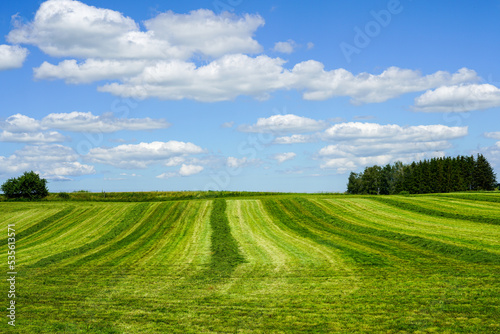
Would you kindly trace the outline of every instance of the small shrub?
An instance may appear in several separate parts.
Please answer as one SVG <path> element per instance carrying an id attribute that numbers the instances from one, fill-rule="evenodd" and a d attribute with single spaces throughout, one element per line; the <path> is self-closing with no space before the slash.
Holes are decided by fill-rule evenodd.
<path id="1" fill-rule="evenodd" d="M 402 191 L 398 194 L 404 196 L 408 196 L 411 194 L 407 191 Z"/>
<path id="2" fill-rule="evenodd" d="M 59 194 L 58 192 L 58 197 L 62 199 L 65 199 L 66 200 L 70 198 L 70 195 L 68 193 L 64 192 L 60 192 Z"/>

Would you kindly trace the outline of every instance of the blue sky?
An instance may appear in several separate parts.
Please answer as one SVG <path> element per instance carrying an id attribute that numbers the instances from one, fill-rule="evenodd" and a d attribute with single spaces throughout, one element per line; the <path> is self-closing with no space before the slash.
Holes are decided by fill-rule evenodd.
<path id="1" fill-rule="evenodd" d="M 210 190 L 287 191 L 302 192 L 345 191 L 349 171 L 362 171 L 366 166 L 457 155 L 484 154 L 500 173 L 500 72 L 499 61 L 500 1 L 309 1 L 259 1 L 237 0 L 158 2 L 154 1 L 91 1 L 49 0 L 0 3 L 0 74 L 2 107 L 0 113 L 0 182 L 32 169 L 49 180 L 49 191 L 89 190 L 94 191 Z"/>

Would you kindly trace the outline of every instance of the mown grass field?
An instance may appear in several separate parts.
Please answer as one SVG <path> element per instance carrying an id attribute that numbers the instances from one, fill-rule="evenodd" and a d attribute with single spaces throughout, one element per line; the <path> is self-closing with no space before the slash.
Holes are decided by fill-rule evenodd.
<path id="1" fill-rule="evenodd" d="M 3 226 L 4 272 L 7 273 L 7 224 L 16 224 L 16 333 L 328 333 L 500 333 L 500 197 L 498 193 L 470 193 L 415 196 L 345 196 L 311 195 L 257 196 L 140 202 L 57 201 L 29 203 L 0 202 L 0 220 Z M 2 279 L 2 305 L 7 306 L 8 283 Z M 0 333 L 12 330 L 7 324 L 8 318 L 1 316 Z"/>

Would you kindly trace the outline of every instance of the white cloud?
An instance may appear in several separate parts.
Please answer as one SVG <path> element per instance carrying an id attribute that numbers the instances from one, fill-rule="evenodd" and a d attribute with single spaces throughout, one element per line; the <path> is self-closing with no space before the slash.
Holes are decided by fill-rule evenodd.
<path id="1" fill-rule="evenodd" d="M 284 67 L 285 61 L 279 58 L 272 58 L 265 55 L 249 56 L 261 52 L 262 48 L 253 37 L 256 30 L 265 24 L 259 15 L 248 15 L 239 16 L 225 12 L 218 15 L 207 9 L 194 10 L 187 14 L 177 14 L 170 11 L 143 22 L 146 30 L 142 31 L 138 23 L 116 11 L 87 5 L 78 1 L 66 0 L 50 0 L 43 3 L 38 10 L 33 21 L 25 24 L 19 21 L 14 22 L 15 27 L 7 37 L 9 42 L 35 45 L 49 55 L 57 57 L 71 57 L 83 60 L 67 59 L 56 65 L 45 62 L 33 71 L 37 79 L 61 79 L 73 84 L 107 80 L 98 90 L 123 97 L 132 97 L 142 99 L 154 97 L 167 100 L 190 99 L 205 102 L 233 100 L 242 95 L 250 96 L 260 100 L 266 99 L 276 90 L 299 90 L 305 100 L 322 100 L 338 97 L 350 97 L 353 104 L 380 103 L 407 93 L 423 91 L 440 87 L 474 82 L 480 79 L 474 71 L 464 68 L 453 74 L 441 71 L 426 76 L 414 70 L 391 67 L 379 74 L 362 73 L 354 74 L 344 69 L 325 70 L 323 64 L 317 61 L 309 60 L 296 64 L 290 69 Z M 276 44 L 277 51 L 291 52 L 296 45 L 292 40 Z"/>
<path id="2" fill-rule="evenodd" d="M 285 153 L 281 153 L 273 155 L 271 158 L 278 161 L 280 164 L 286 161 L 294 159 L 296 157 L 296 153 L 292 152 L 287 152 Z"/>
<path id="3" fill-rule="evenodd" d="M 226 163 L 228 167 L 233 168 L 240 168 L 246 165 L 248 161 L 247 157 L 244 157 L 239 159 L 235 157 L 228 157 Z"/>
<path id="4" fill-rule="evenodd" d="M 11 116 L 10 116 L 4 121 L 0 121 L 0 129 L 5 131 L 0 132 L 0 142 L 7 142 L 30 143 L 47 143 L 62 142 L 67 139 L 59 133 L 54 131 L 46 132 L 42 132 L 42 130 L 46 130 L 41 126 L 40 122 L 30 117 L 20 114 L 16 114 Z"/>
<path id="5" fill-rule="evenodd" d="M 234 125 L 234 121 L 229 121 L 231 122 L 226 122 L 221 125 L 222 128 L 232 128 Z"/>
<path id="6" fill-rule="evenodd" d="M 291 114 L 285 115 L 274 115 L 267 118 L 259 118 L 256 124 L 252 125 L 243 125 L 238 128 L 242 132 L 265 133 L 299 133 L 317 131 L 324 129 L 329 125 L 325 122 L 312 119 Z"/>
<path id="7" fill-rule="evenodd" d="M 12 175 L 27 170 L 33 170 L 37 171 L 44 177 L 50 179 L 68 179 L 67 176 L 77 176 L 94 174 L 95 170 L 93 166 L 83 164 L 78 161 L 78 156 L 72 148 L 56 144 L 51 145 L 27 146 L 17 151 L 12 155 L 8 157 L 0 156 L 0 174 Z"/>
<path id="8" fill-rule="evenodd" d="M 442 71 L 424 76 L 418 71 L 393 67 L 387 69 L 378 75 L 363 73 L 355 75 L 342 68 L 329 71 L 325 71 L 322 63 L 310 60 L 295 65 L 291 72 L 290 86 L 305 91 L 303 97 L 307 100 L 325 100 L 333 97 L 344 96 L 351 97 L 352 104 L 380 103 L 407 93 L 421 91 L 445 85 L 456 84 L 480 80 L 475 71 L 463 68 L 454 74 Z"/>
<path id="9" fill-rule="evenodd" d="M 47 62 L 43 62 L 41 66 L 34 69 L 34 77 L 37 79 L 43 79 L 50 80 L 63 79 L 66 83 L 75 84 L 90 83 L 95 81 L 106 80 L 120 79 L 124 80 L 130 77 L 138 75 L 142 72 L 148 63 L 147 61 L 137 60 L 108 60 L 86 59 L 83 63 L 79 63 L 75 60 L 65 60 L 56 65 L 51 64 Z"/>
<path id="10" fill-rule="evenodd" d="M 176 60 L 170 61 L 159 61 L 150 66 L 146 66 L 144 70 L 140 75 L 128 78 L 121 83 L 116 83 L 107 84 L 97 89 L 102 92 L 107 92 L 124 97 L 133 97 L 141 99 L 153 97 L 169 100 L 191 99 L 204 102 L 211 102 L 232 100 L 241 95 L 249 95 L 261 100 L 269 98 L 271 92 L 285 87 L 282 78 L 284 60 L 263 55 L 254 58 L 241 54 L 230 54 L 217 59 L 206 65 L 198 67 L 193 63 Z"/>
<path id="11" fill-rule="evenodd" d="M 177 166 L 178 166 L 186 162 L 186 157 L 180 156 L 177 156 L 170 158 L 165 161 L 164 165 L 168 167 Z"/>
<path id="12" fill-rule="evenodd" d="M 310 42 L 308 42 L 306 46 L 309 51 L 311 49 L 314 48 L 314 43 Z"/>
<path id="13" fill-rule="evenodd" d="M 446 86 L 440 87 L 434 90 L 429 90 L 415 99 L 415 106 L 412 108 L 417 111 L 430 112 L 464 112 L 492 108 L 500 106 L 500 89 L 490 84 L 472 84 L 468 85 L 462 85 Z"/>
<path id="14" fill-rule="evenodd" d="M 167 128 L 171 125 L 163 119 L 153 119 L 149 118 L 133 119 L 115 118 L 112 113 L 106 113 L 100 116 L 93 115 L 91 112 L 78 112 L 74 111 L 69 113 L 53 113 L 48 115 L 42 119 L 41 124 L 43 128 L 49 128 L 75 132 L 106 133 L 114 132 L 122 130 L 138 131 L 143 130 L 150 130 Z"/>
<path id="15" fill-rule="evenodd" d="M 157 142 L 122 145 L 111 148 L 92 148 L 85 157 L 91 162 L 107 164 L 121 168 L 145 168 L 149 165 L 157 163 L 167 164 L 171 157 L 181 157 L 195 154 L 199 154 L 205 152 L 202 148 L 194 144 L 176 141 L 162 142 Z"/>
<path id="16" fill-rule="evenodd" d="M 372 123 L 349 122 L 335 125 L 324 131 L 321 136 L 324 140 L 337 142 L 320 149 L 317 157 L 322 160 L 321 168 L 334 169 L 338 173 L 353 171 L 363 166 L 374 165 L 383 165 L 399 160 L 407 163 L 412 161 L 445 155 L 445 150 L 452 147 L 450 140 L 465 136 L 468 132 L 468 127 L 449 127 L 442 125 L 432 125 L 403 127 L 391 124 L 383 125 Z"/>
<path id="17" fill-rule="evenodd" d="M 194 175 L 199 173 L 203 171 L 204 167 L 199 165 L 187 164 L 182 164 L 182 165 L 178 172 L 167 172 L 156 176 L 156 178 L 163 179 L 167 179 L 169 178 L 182 176 L 183 177 Z"/>
<path id="18" fill-rule="evenodd" d="M 28 54 L 28 50 L 19 46 L 5 45 L 0 45 L 0 71 L 3 70 L 13 69 L 22 67 L 23 64 Z"/>
<path id="19" fill-rule="evenodd" d="M 319 150 L 319 155 L 325 157 L 342 157 L 359 156 L 368 157 L 390 155 L 392 156 L 400 154 L 418 153 L 432 151 L 441 151 L 448 149 L 453 145 L 448 141 L 414 142 L 410 141 L 408 142 L 393 142 L 387 143 L 375 142 L 371 144 L 360 143 L 350 144 L 346 143 L 342 144 L 329 145 Z"/>
<path id="20" fill-rule="evenodd" d="M 10 132 L 34 132 L 42 130 L 42 127 L 39 121 L 35 120 L 35 119 L 18 113 L 14 115 L 10 116 L 4 121 L 0 121 L 0 129 Z"/>
<path id="21" fill-rule="evenodd" d="M 275 43 L 273 50 L 277 52 L 289 54 L 293 53 L 294 50 L 297 46 L 294 40 L 289 40 L 284 42 L 279 42 Z"/>
<path id="22" fill-rule="evenodd" d="M 403 127 L 394 124 L 384 125 L 373 123 L 351 122 L 336 124 L 325 130 L 322 136 L 324 140 L 369 140 L 386 140 L 391 142 L 398 141 L 398 142 L 409 141 L 423 142 L 453 139 L 465 136 L 468 131 L 468 127 L 450 127 L 442 125 L 435 125 L 415 126 Z"/>
<path id="23" fill-rule="evenodd" d="M 156 38 L 167 41 L 190 55 L 195 54 L 201 54 L 212 57 L 219 57 L 231 53 L 258 53 L 263 49 L 252 37 L 255 30 L 264 25 L 264 20 L 258 15 L 251 15 L 247 14 L 240 18 L 233 14 L 224 12 L 219 15 L 214 14 L 211 10 L 199 9 L 186 14 L 177 14 L 170 11 L 160 14 L 154 18 L 145 22 L 145 26 L 152 32 Z"/>
<path id="24" fill-rule="evenodd" d="M 6 38 L 12 43 L 34 44 L 49 55 L 57 57 L 136 59 L 187 59 L 196 54 L 215 57 L 228 53 L 256 53 L 261 51 L 261 46 L 252 37 L 255 30 L 264 24 L 264 20 L 258 15 L 246 15 L 242 18 L 226 12 L 216 16 L 212 11 L 203 9 L 192 11 L 188 14 L 176 14 L 170 11 L 143 22 L 148 31 L 141 31 L 138 23 L 116 11 L 87 5 L 79 1 L 65 0 L 50 0 L 41 4 L 32 22 L 25 24 L 15 20 L 15 27 Z"/>
<path id="25" fill-rule="evenodd" d="M 94 115 L 90 112 L 78 112 L 74 111 L 69 113 L 52 113 L 40 120 L 35 119 L 21 114 L 16 114 L 9 117 L 4 121 L 0 122 L 0 129 L 5 130 L 3 137 L 17 138 L 21 141 L 39 141 L 43 142 L 54 141 L 63 141 L 64 137 L 56 132 L 50 132 L 42 133 L 39 131 L 53 129 L 76 132 L 101 133 L 109 133 L 124 130 L 128 130 L 132 131 L 162 129 L 167 128 L 171 125 L 165 119 L 155 119 L 147 118 L 137 119 L 115 118 L 112 113 L 105 113 L 99 116 Z"/>
<path id="26" fill-rule="evenodd" d="M 417 92 L 445 85 L 465 83 L 480 80 L 475 71 L 463 68 L 454 74 L 442 71 L 423 76 L 417 71 L 392 67 L 377 75 L 367 73 L 353 74 L 344 69 L 325 71 L 323 64 L 312 60 L 299 63 L 290 70 L 284 68 L 284 60 L 263 55 L 254 58 L 241 54 L 230 54 L 215 60 L 206 65 L 198 67 L 193 63 L 181 61 L 160 61 L 146 67 L 140 75 L 128 78 L 119 83 L 113 83 L 98 87 L 99 91 L 112 93 L 117 96 L 143 98 L 155 97 L 172 100 L 189 99 L 208 102 L 231 100 L 241 95 L 252 96 L 257 99 L 267 99 L 273 91 L 294 89 L 303 92 L 303 98 L 307 100 L 323 100 L 343 96 L 350 97 L 353 104 L 380 103 L 407 93 Z"/>
<path id="27" fill-rule="evenodd" d="M 161 179 L 166 179 L 171 178 L 177 176 L 178 176 L 178 174 L 173 172 L 165 172 L 167 173 L 163 173 L 155 177 Z"/>
<path id="28" fill-rule="evenodd" d="M 498 132 L 490 132 L 484 133 L 484 136 L 488 138 L 496 139 L 500 140 L 500 131 Z"/>
<path id="29" fill-rule="evenodd" d="M 0 133 L 0 142 L 6 142 L 29 143 L 47 143 L 62 142 L 67 140 L 67 138 L 59 133 L 54 131 L 48 132 L 26 133 L 4 131 Z"/>
<path id="30" fill-rule="evenodd" d="M 201 172 L 204 168 L 203 166 L 195 165 L 189 165 L 183 164 L 180 169 L 179 171 L 179 175 L 184 176 L 189 176 L 197 174 Z"/>
<path id="31" fill-rule="evenodd" d="M 304 143 L 308 143 L 317 141 L 318 137 L 317 135 L 309 135 L 293 134 L 295 135 L 278 137 L 273 141 L 273 143 L 278 144 L 289 144 Z"/>
<path id="32" fill-rule="evenodd" d="M 353 155 L 345 158 L 336 158 L 326 159 L 320 167 L 324 169 L 333 169 L 339 174 L 343 174 L 357 169 L 364 166 L 368 166 L 377 165 L 382 166 L 397 161 L 401 161 L 404 163 L 408 163 L 425 159 L 429 159 L 435 157 L 441 157 L 445 155 L 445 152 L 439 151 L 433 152 L 424 152 L 412 154 L 403 154 L 395 156 L 390 154 L 384 155 L 365 157 L 357 157 Z"/>
<path id="33" fill-rule="evenodd" d="M 173 48 L 165 41 L 156 40 L 151 32 L 142 32 L 136 22 L 116 11 L 86 5 L 78 1 L 64 0 L 50 0 L 41 4 L 32 22 L 25 24 L 19 21 L 14 22 L 15 28 L 7 35 L 7 40 L 12 43 L 34 44 L 50 56 L 59 57 L 68 57 L 89 58 L 93 57 L 122 58 L 147 58 L 180 56 L 180 51 Z"/>

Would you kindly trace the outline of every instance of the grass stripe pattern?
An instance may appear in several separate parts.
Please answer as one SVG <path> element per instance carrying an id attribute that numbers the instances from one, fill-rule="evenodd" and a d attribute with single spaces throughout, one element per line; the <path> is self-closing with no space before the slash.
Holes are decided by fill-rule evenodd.
<path id="1" fill-rule="evenodd" d="M 500 227 L 496 222 L 500 199 L 500 193 L 472 193 L 407 196 L 363 196 L 279 194 L 259 194 L 216 198 L 192 192 L 187 199 L 184 194 L 174 195 L 171 200 L 111 201 L 0 202 L 0 221 L 16 226 L 16 331 L 20 333 L 432 333 L 499 333 L 500 277 Z M 0 323 L 0 333 L 10 329 L 5 321 Z M 5 279 L 0 285 L 0 289 L 10 290 Z M 5 293 L 1 298 L 5 306 L 8 301 Z"/>

